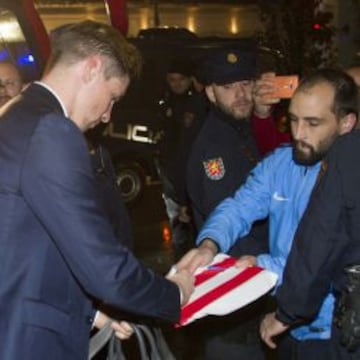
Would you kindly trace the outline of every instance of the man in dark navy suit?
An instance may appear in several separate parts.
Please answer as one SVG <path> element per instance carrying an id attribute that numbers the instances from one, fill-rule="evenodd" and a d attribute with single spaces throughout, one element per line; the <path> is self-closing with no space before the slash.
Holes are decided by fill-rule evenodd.
<path id="1" fill-rule="evenodd" d="M 176 321 L 179 315 L 180 301 L 186 302 L 192 290 L 193 279 L 187 272 L 179 272 L 167 281 L 140 265 L 133 255 L 119 244 L 98 198 L 87 146 L 82 133 L 101 122 L 108 122 L 113 103 L 125 93 L 131 78 L 139 72 L 139 57 L 137 51 L 109 26 L 89 21 L 66 27 L 53 38 L 52 51 L 45 73 L 40 82 L 33 83 L 20 95 L 14 98 L 1 109 L 0 120 L 0 255 L 0 354 L 1 360 L 26 359 L 50 359 L 59 360 L 86 359 L 89 335 L 95 317 L 94 302 L 101 301 L 134 313 Z"/>
<path id="2" fill-rule="evenodd" d="M 95 149 L 90 148 L 91 160 L 94 173 L 98 186 L 99 193 L 105 210 L 113 226 L 115 233 L 122 245 L 132 249 L 132 241 L 130 220 L 120 194 L 116 187 L 114 176 L 115 176 L 111 161 L 108 153 L 104 147 L 95 142 L 96 138 L 94 135 L 101 126 L 99 126 L 86 132 L 86 136 L 89 144 L 89 138 Z M 0 62 L 0 88 L 0 107 L 14 97 L 20 94 L 21 90 L 25 87 L 20 70 L 11 62 L 7 60 Z M 115 331 L 116 336 L 122 340 L 127 339 L 133 334 L 133 328 L 125 321 L 112 321 L 112 327 Z M 99 328 L 110 319 L 104 313 L 98 312 L 96 316 L 97 321 L 93 324 Z"/>

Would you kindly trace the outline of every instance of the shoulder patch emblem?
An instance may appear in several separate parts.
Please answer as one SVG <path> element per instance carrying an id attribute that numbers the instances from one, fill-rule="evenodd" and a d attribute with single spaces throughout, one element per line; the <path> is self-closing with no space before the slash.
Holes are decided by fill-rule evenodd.
<path id="1" fill-rule="evenodd" d="M 223 161 L 221 157 L 217 158 L 211 159 L 203 162 L 203 164 L 207 177 L 211 179 L 212 180 L 219 180 L 223 178 L 225 174 L 225 169 Z"/>

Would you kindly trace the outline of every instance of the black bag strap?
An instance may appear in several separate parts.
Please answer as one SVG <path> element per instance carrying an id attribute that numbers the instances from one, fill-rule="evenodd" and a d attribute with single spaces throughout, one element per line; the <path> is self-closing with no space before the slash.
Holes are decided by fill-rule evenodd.
<path id="1" fill-rule="evenodd" d="M 155 335 L 156 342 L 158 349 L 160 355 L 162 359 L 169 360 L 176 360 L 175 356 L 174 355 L 170 349 L 166 341 L 162 331 L 160 327 L 155 327 L 154 326 L 153 331 Z"/>
<path id="2" fill-rule="evenodd" d="M 131 325 L 134 331 L 134 334 L 136 338 L 138 343 L 140 356 L 140 360 L 151 360 L 148 354 L 146 342 L 142 332 L 138 325 L 132 324 Z"/>
<path id="3" fill-rule="evenodd" d="M 113 333 L 111 338 L 110 338 L 106 360 L 126 360 L 126 358 L 123 352 L 121 340 L 115 336 L 115 333 Z"/>
<path id="4" fill-rule="evenodd" d="M 153 333 L 149 327 L 145 325 L 135 325 L 135 327 L 141 331 L 143 335 L 143 340 L 147 339 L 146 340 L 149 346 L 149 350 L 146 355 L 148 356 L 142 360 L 148 359 L 153 360 L 163 360 L 160 355 L 156 341 L 156 340 Z"/>

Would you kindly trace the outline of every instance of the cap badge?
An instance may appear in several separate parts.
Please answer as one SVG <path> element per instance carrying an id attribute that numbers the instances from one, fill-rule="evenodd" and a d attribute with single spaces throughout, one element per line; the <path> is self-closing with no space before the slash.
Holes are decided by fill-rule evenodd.
<path id="1" fill-rule="evenodd" d="M 228 53 L 227 58 L 228 63 L 234 64 L 234 63 L 238 62 L 238 57 L 233 53 Z"/>
<path id="2" fill-rule="evenodd" d="M 217 158 L 211 159 L 203 162 L 203 164 L 207 177 L 212 180 L 220 180 L 224 177 L 225 173 L 225 169 L 223 161 L 221 157 Z"/>

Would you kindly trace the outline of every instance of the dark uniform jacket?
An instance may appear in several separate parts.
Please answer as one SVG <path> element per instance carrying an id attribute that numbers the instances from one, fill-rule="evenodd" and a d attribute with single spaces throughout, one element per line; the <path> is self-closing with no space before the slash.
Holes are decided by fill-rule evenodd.
<path id="1" fill-rule="evenodd" d="M 282 284 L 277 293 L 277 297 L 279 309 L 277 315 L 280 320 L 289 324 L 299 321 L 306 321 L 311 319 L 319 308 L 324 298 L 329 291 L 334 291 L 336 296 L 343 288 L 345 276 L 344 267 L 351 264 L 360 264 L 360 162 L 359 158 L 360 150 L 360 131 L 355 131 L 351 133 L 340 137 L 331 148 L 323 164 L 323 173 L 313 191 L 309 204 L 295 235 L 293 246 L 287 261 Z"/>
<path id="2" fill-rule="evenodd" d="M 201 126 L 207 111 L 207 103 L 204 94 L 200 94 L 191 89 L 182 95 L 170 94 L 161 101 L 162 104 L 160 116 L 163 124 L 162 127 L 164 134 L 163 138 L 159 145 L 161 172 L 165 194 L 182 205 L 186 205 L 185 182 L 185 177 L 186 165 L 189 151 L 196 136 Z"/>
<path id="3" fill-rule="evenodd" d="M 196 226 L 199 230 L 210 213 L 222 200 L 231 195 L 244 183 L 250 170 L 254 167 L 259 159 L 259 155 L 251 129 L 251 124 L 247 121 L 236 121 L 215 108 L 212 107 L 192 146 L 187 164 L 187 190 Z M 252 255 L 268 251 L 267 228 L 267 222 L 262 221 L 254 224 L 250 234 L 234 245 L 230 252 L 233 256 Z"/>
<path id="4" fill-rule="evenodd" d="M 177 176 L 177 171 L 178 165 L 176 161 L 181 132 L 183 127 L 183 120 L 187 105 L 192 95 L 190 91 L 184 94 L 178 95 L 169 92 L 159 103 L 161 104 L 159 115 L 162 123 L 161 126 L 163 133 L 163 137 L 159 143 L 160 157 L 160 162 L 163 174 L 173 185 Z M 174 198 L 177 196 L 169 196 Z"/>
<path id="5" fill-rule="evenodd" d="M 92 299 L 96 298 L 131 312 L 177 321 L 179 314 L 179 292 L 178 287 L 140 265 L 130 252 L 120 245 L 107 218 L 96 199 L 96 185 L 84 136 L 73 122 L 65 117 L 58 101 L 49 91 L 40 85 L 33 84 L 3 110 L 0 117 L 0 348 L 0 360 L 28 359 L 79 360 L 87 359 L 89 335 L 93 320 L 94 310 Z"/>
<path id="6" fill-rule="evenodd" d="M 191 202 L 195 220 L 197 227 L 200 228 L 204 221 L 210 213 L 220 201 L 234 193 L 245 180 L 249 172 L 254 166 L 259 158 L 259 156 L 254 139 L 251 132 L 250 122 L 246 121 L 237 121 L 229 117 L 214 107 L 212 107 L 192 147 L 188 162 L 187 173 L 187 190 Z"/>

